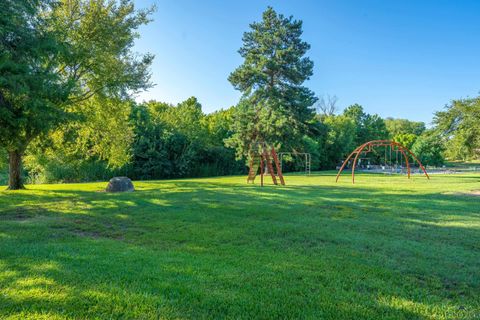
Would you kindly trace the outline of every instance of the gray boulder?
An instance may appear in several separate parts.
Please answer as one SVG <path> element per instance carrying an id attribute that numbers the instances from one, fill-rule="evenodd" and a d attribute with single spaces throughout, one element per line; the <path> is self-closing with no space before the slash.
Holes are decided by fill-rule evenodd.
<path id="1" fill-rule="evenodd" d="M 106 192 L 132 192 L 134 191 L 134 187 L 132 181 L 127 177 L 113 177 L 109 182 L 106 189 Z"/>

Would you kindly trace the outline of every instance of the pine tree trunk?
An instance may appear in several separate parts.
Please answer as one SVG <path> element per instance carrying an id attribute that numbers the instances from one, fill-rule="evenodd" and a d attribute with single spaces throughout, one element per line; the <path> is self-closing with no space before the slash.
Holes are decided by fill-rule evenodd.
<path id="1" fill-rule="evenodd" d="M 8 190 L 17 190 L 24 189 L 22 178 L 22 152 L 17 150 L 13 151 L 9 151 L 9 179 Z"/>

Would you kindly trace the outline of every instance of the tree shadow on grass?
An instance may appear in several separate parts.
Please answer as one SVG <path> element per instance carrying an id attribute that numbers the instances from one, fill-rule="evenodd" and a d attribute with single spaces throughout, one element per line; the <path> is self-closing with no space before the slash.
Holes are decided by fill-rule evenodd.
<path id="1" fill-rule="evenodd" d="M 79 317 L 135 317 L 144 314 L 148 317 L 233 318 L 340 318 L 347 319 L 370 318 L 425 318 L 437 314 L 468 318 L 479 305 L 480 279 L 478 212 L 475 208 L 475 199 L 453 195 L 409 193 L 405 191 L 387 194 L 374 188 L 335 186 L 294 186 L 285 188 L 248 186 L 231 183 L 216 183 L 188 181 L 150 182 L 151 187 L 129 194 L 110 194 L 85 191 L 57 191 L 35 195 L 20 195 L 13 201 L 2 201 L 0 216 L 9 216 L 20 207 L 41 208 L 45 211 L 31 212 L 24 220 L 4 219 L 0 231 L 3 235 L 0 259 L 5 274 L 0 277 L 2 289 L 11 293 L 0 297 L 1 309 L 13 314 L 26 310 L 48 311 L 60 315 L 63 310 Z M 51 283 L 33 281 L 39 277 L 47 278 Z M 50 296 L 42 288 L 62 294 Z M 49 264 L 55 266 L 41 271 L 40 266 Z M 38 216 L 47 218 L 38 224 Z"/>
<path id="2" fill-rule="evenodd" d="M 70 248 L 74 253 L 55 251 L 45 260 L 23 254 L 21 258 L 10 259 L 10 264 L 3 264 L 3 268 L 13 272 L 13 276 L 2 277 L 1 285 L 3 294 L 0 298 L 3 315 L 28 314 L 39 312 L 53 316 L 84 318 L 98 317 L 103 318 L 246 318 L 328 318 L 357 319 L 361 318 L 378 319 L 388 317 L 398 319 L 424 318 L 422 315 L 410 310 L 387 305 L 371 299 L 388 295 L 388 290 L 381 290 L 376 294 L 367 293 L 373 288 L 362 286 L 362 276 L 349 272 L 332 273 L 332 266 L 328 263 L 319 266 L 314 270 L 305 270 L 304 265 L 293 265 L 286 260 L 266 262 L 252 260 L 240 266 L 232 260 L 220 260 L 212 255 L 179 254 L 170 252 L 152 256 L 137 247 L 121 248 L 114 244 L 109 244 L 110 250 L 109 254 L 97 243 L 82 243 Z M 322 277 L 322 268 L 331 273 Z M 96 248 L 96 250 L 86 250 L 85 246 Z M 39 247 L 39 251 L 50 249 Z"/>

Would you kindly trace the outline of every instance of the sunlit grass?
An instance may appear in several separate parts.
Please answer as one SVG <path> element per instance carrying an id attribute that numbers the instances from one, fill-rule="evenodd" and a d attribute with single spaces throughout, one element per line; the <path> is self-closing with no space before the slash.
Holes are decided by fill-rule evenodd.
<path id="1" fill-rule="evenodd" d="M 143 182 L 135 182 L 136 193 L 112 194 L 100 192 L 107 183 L 47 185 L 33 185 L 20 192 L 0 192 L 0 318 L 22 319 L 109 318 L 233 318 L 390 319 L 480 319 L 480 197 L 471 195 L 471 191 L 480 189 L 480 175 L 433 175 L 431 181 L 417 174 L 410 180 L 403 176 L 358 175 L 354 186 L 347 173 L 335 184 L 333 172 L 310 176 L 287 176 L 286 187 L 247 185 L 244 177 L 231 177 Z"/>

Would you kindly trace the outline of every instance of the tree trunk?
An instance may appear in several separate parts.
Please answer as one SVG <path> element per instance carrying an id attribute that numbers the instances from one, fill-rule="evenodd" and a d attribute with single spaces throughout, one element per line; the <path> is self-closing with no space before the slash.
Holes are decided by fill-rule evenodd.
<path id="1" fill-rule="evenodd" d="M 9 179 L 8 190 L 17 190 L 24 189 L 22 178 L 22 152 L 17 150 L 13 151 L 9 151 Z"/>

